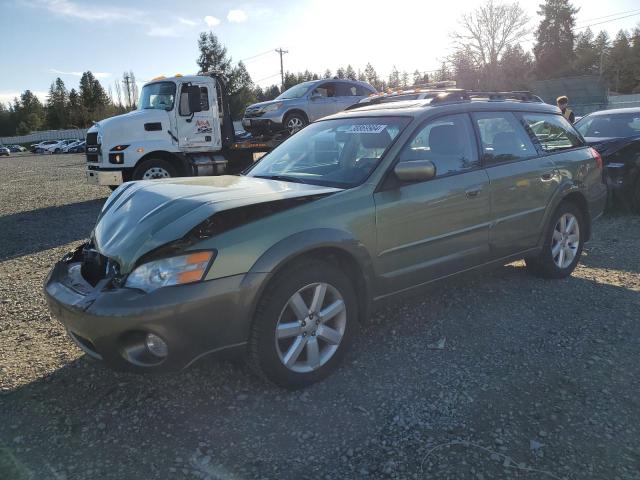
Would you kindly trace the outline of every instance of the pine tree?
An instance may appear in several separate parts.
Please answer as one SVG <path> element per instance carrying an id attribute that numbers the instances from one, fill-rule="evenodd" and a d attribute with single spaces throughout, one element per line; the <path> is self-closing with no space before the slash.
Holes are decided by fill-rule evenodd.
<path id="1" fill-rule="evenodd" d="M 585 31 L 581 32 L 576 36 L 575 43 L 573 71 L 578 74 L 597 74 L 599 70 L 600 60 L 600 56 L 598 52 L 592 31 L 588 27 Z"/>
<path id="2" fill-rule="evenodd" d="M 611 47 L 609 65 L 607 73 L 607 77 L 609 81 L 609 87 L 613 90 L 620 93 L 631 93 L 638 82 L 634 77 L 634 70 L 630 61 L 632 52 L 631 45 L 627 34 L 624 30 L 620 30 L 616 36 Z"/>
<path id="3" fill-rule="evenodd" d="M 389 88 L 398 88 L 400 85 L 400 74 L 398 70 L 395 65 L 394 65 L 392 70 L 389 76 L 388 85 Z"/>
<path id="4" fill-rule="evenodd" d="M 520 44 L 513 47 L 508 47 L 505 51 L 499 63 L 500 83 L 497 87 L 504 90 L 528 90 L 534 64 L 533 59 L 530 53 L 524 51 Z"/>
<path id="5" fill-rule="evenodd" d="M 198 46 L 200 53 L 197 62 L 201 72 L 213 71 L 217 71 L 227 76 L 231 74 L 231 59 L 227 54 L 227 50 L 214 33 L 210 31 L 201 33 L 198 42 Z"/>
<path id="6" fill-rule="evenodd" d="M 381 83 L 379 80 L 377 73 L 374 68 L 370 63 L 367 63 L 364 73 L 367 82 L 379 91 L 381 91 L 382 87 Z"/>
<path id="7" fill-rule="evenodd" d="M 423 78 L 421 73 L 416 69 L 413 73 L 413 85 L 418 85 L 422 83 Z"/>
<path id="8" fill-rule="evenodd" d="M 349 64 L 346 69 L 345 72 L 345 78 L 353 80 L 356 80 L 356 73 L 352 66 Z"/>
<path id="9" fill-rule="evenodd" d="M 59 129 L 67 127 L 67 106 L 68 94 L 64 83 L 62 79 L 58 77 L 51 85 L 47 99 L 46 114 L 47 126 L 51 129 Z"/>
<path id="10" fill-rule="evenodd" d="M 573 57 L 575 17 L 579 9 L 574 8 L 569 0 L 545 0 L 545 3 L 540 5 L 539 15 L 543 17 L 535 33 L 536 43 L 533 48 L 536 61 L 536 71 L 538 78 L 551 78 L 561 76 L 569 72 L 573 63 Z"/>
<path id="11" fill-rule="evenodd" d="M 336 74 L 337 78 L 342 79 L 346 78 L 346 74 L 345 69 L 344 70 L 341 66 L 336 72 Z"/>
<path id="12" fill-rule="evenodd" d="M 332 78 L 332 73 L 330 69 L 326 69 L 324 73 L 322 78 L 329 79 L 327 78 Z"/>
<path id="13" fill-rule="evenodd" d="M 15 122 L 17 126 L 16 131 L 17 135 L 23 135 L 41 129 L 45 123 L 45 115 L 44 108 L 41 102 L 30 90 L 26 90 L 21 95 L 19 99 L 15 99 L 13 107 L 15 118 Z"/>

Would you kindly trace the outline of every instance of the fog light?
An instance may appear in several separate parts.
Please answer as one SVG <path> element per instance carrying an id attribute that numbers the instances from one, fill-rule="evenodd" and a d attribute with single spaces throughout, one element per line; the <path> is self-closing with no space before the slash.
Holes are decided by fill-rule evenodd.
<path id="1" fill-rule="evenodd" d="M 148 333 L 145 339 L 145 344 L 150 353 L 160 358 L 165 358 L 168 354 L 168 347 L 166 343 L 158 336 L 154 334 Z"/>

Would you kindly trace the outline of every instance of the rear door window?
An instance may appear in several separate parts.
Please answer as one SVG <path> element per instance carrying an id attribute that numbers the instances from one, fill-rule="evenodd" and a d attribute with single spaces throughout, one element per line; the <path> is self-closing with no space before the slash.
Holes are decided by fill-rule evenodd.
<path id="1" fill-rule="evenodd" d="M 528 128 L 530 132 L 537 140 L 544 151 L 551 152 L 564 149 L 577 147 L 583 144 L 577 133 L 568 121 L 560 115 L 550 114 L 526 113 L 522 115 L 522 121 Z"/>
<path id="2" fill-rule="evenodd" d="M 483 160 L 487 166 L 508 162 L 516 161 L 534 157 L 538 155 L 537 151 L 524 128 L 511 112 L 477 112 L 472 114 L 482 145 Z"/>

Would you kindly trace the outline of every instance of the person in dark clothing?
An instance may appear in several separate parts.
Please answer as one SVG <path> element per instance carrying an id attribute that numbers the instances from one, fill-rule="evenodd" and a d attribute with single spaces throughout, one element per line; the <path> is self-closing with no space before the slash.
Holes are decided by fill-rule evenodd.
<path id="1" fill-rule="evenodd" d="M 563 115 L 572 125 L 575 121 L 575 115 L 573 111 L 567 108 L 568 102 L 568 96 L 561 96 L 557 98 L 557 105 L 560 109 Z"/>

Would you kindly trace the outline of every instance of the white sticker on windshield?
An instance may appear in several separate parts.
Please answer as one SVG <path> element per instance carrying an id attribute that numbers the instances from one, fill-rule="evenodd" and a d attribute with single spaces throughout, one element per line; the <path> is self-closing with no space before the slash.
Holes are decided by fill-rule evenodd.
<path id="1" fill-rule="evenodd" d="M 388 125 L 363 124 L 364 125 L 353 125 L 346 130 L 345 129 L 345 133 L 352 133 L 373 134 L 378 134 L 382 132 Z"/>

